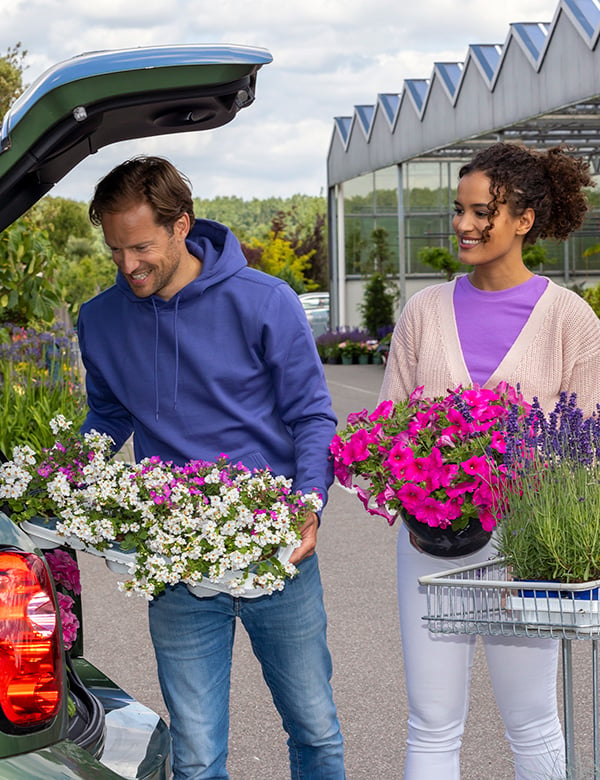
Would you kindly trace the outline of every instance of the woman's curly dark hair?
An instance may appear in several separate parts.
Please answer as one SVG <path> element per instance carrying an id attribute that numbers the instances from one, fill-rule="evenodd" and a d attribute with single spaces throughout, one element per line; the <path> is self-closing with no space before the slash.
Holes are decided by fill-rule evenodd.
<path id="1" fill-rule="evenodd" d="M 498 212 L 498 204 L 506 203 L 512 216 L 519 216 L 528 208 L 534 209 L 535 217 L 534 224 L 524 238 L 524 243 L 534 244 L 538 238 L 552 238 L 563 241 L 582 224 L 587 208 L 587 197 L 582 188 L 595 186 L 589 171 L 589 166 L 583 159 L 571 156 L 561 147 L 554 147 L 542 152 L 515 143 L 499 142 L 488 147 L 477 153 L 471 161 L 460 169 L 459 178 L 476 171 L 484 172 L 490 179 L 489 221 L 491 230 L 494 218 Z"/>

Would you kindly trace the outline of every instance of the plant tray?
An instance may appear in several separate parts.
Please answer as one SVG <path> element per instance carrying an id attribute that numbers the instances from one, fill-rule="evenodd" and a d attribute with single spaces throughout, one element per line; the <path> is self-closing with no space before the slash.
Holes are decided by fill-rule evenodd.
<path id="1" fill-rule="evenodd" d="M 496 636 L 537 636 L 572 639 L 600 637 L 600 603 L 598 593 L 600 581 L 567 584 L 546 582 L 515 581 L 500 557 L 484 563 L 440 572 L 420 578 L 419 583 L 426 588 L 428 613 L 424 618 L 428 623 L 429 630 L 435 633 L 458 634 L 476 634 Z"/>
<path id="2" fill-rule="evenodd" d="M 20 523 L 20 527 L 24 530 L 35 544 L 42 550 L 52 549 L 61 546 L 65 546 L 77 551 L 83 551 L 104 559 L 108 568 L 115 573 L 125 574 L 129 571 L 129 567 L 134 563 L 135 552 L 122 550 L 114 544 L 102 551 L 84 543 L 74 537 L 63 536 L 57 532 L 55 519 L 31 518 L 30 520 Z"/>
<path id="3" fill-rule="evenodd" d="M 135 551 L 123 551 L 116 543 L 101 551 L 73 537 L 61 535 L 56 529 L 56 519 L 32 518 L 28 521 L 23 521 L 20 526 L 37 546 L 43 551 L 61 546 L 65 546 L 77 551 L 85 552 L 105 559 L 106 566 L 116 574 L 128 574 L 132 569 L 135 563 Z M 227 571 L 219 581 L 212 581 L 206 578 L 196 585 L 187 585 L 189 591 L 194 595 L 200 597 L 211 596 L 217 593 L 232 593 L 228 584 L 242 573 L 237 571 Z M 279 548 L 276 554 L 278 559 L 284 564 L 288 562 L 296 546 L 291 545 L 286 547 Z M 264 589 L 247 587 L 243 593 L 243 598 L 254 598 L 266 595 Z"/>

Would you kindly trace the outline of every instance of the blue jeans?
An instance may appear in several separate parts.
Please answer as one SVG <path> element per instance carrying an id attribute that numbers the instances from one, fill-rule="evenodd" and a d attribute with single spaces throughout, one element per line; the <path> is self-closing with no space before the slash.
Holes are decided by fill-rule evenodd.
<path id="1" fill-rule="evenodd" d="M 236 618 L 240 618 L 247 632 L 287 734 L 292 780 L 345 780 L 343 742 L 330 685 L 332 663 L 326 640 L 326 620 L 317 556 L 313 555 L 300 563 L 298 576 L 287 583 L 283 591 L 257 598 L 243 599 L 221 594 L 205 598 L 194 597 L 183 584 L 172 588 L 149 603 L 150 630 L 155 650 L 162 693 L 170 714 L 173 749 L 174 780 L 228 780 L 226 762 L 228 751 L 230 675 Z"/>

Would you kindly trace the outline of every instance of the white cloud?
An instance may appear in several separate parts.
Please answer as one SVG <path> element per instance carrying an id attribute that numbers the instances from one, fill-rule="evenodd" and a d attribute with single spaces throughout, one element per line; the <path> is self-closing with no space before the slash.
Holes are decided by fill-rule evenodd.
<path id="1" fill-rule="evenodd" d="M 503 43 L 513 21 L 551 21 L 558 6 L 557 0 L 509 0 L 493 5 L 467 0 L 427 0 L 409 5 L 391 0 L 304 0 L 302 4 L 273 0 L 153 0 L 0 0 L 0 54 L 19 40 L 28 51 L 25 79 L 28 83 L 57 62 L 89 50 L 175 43 L 236 43 L 266 47 L 273 55 L 273 62 L 259 72 L 256 102 L 226 127 L 204 133 L 148 139 L 102 150 L 70 173 L 52 193 L 87 200 L 96 181 L 113 165 L 138 152 L 166 155 L 191 177 L 197 195 L 237 194 L 246 198 L 297 193 L 318 194 L 326 185 L 326 158 L 336 115 L 351 115 L 355 104 L 374 103 L 379 92 L 400 92 L 405 78 L 429 78 L 435 61 L 463 60 L 471 43 Z"/>

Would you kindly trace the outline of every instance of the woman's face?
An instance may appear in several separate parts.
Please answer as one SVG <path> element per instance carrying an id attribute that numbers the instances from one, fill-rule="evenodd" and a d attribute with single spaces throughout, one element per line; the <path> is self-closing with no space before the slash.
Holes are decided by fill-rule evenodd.
<path id="1" fill-rule="evenodd" d="M 482 171 L 475 171 L 462 177 L 459 181 L 452 225 L 458 240 L 458 253 L 460 262 L 473 266 L 483 266 L 487 264 L 522 263 L 522 242 L 532 223 L 533 213 L 530 208 L 521 216 L 512 216 L 506 203 L 497 203 L 492 224 L 489 219 L 492 196 L 490 192 L 490 178 Z"/>

